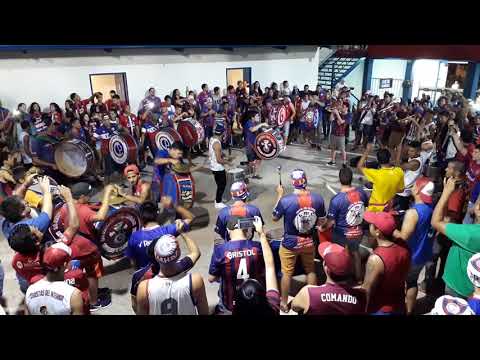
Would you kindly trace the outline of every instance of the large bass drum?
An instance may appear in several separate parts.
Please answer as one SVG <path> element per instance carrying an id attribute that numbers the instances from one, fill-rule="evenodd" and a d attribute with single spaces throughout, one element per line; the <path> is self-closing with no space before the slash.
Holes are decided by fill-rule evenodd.
<path id="1" fill-rule="evenodd" d="M 257 135 L 255 140 L 254 149 L 260 159 L 269 160 L 278 157 L 280 153 L 284 151 L 286 147 L 285 146 L 284 139 L 281 133 L 277 130 L 269 129 L 263 132 L 262 132 Z"/>
<path id="2" fill-rule="evenodd" d="M 68 177 L 75 178 L 82 176 L 96 167 L 94 166 L 95 160 L 94 151 L 85 143 L 76 139 L 72 140 L 66 140 L 61 142 L 56 145 L 54 155 L 55 163 L 59 171 Z"/>
<path id="3" fill-rule="evenodd" d="M 193 206 L 195 198 L 195 184 L 193 176 L 189 173 L 183 174 L 176 173 L 174 172 L 170 172 L 165 175 L 163 179 L 162 192 L 162 196 L 169 196 L 172 200 L 173 206 L 181 205 L 186 208 L 190 208 Z"/>
<path id="4" fill-rule="evenodd" d="M 128 239 L 134 231 L 138 231 L 142 227 L 142 223 L 139 212 L 133 207 L 120 205 L 118 206 L 110 206 L 107 217 L 104 221 L 94 223 L 92 230 L 96 238 L 92 239 L 88 238 L 97 245 L 103 257 L 109 260 L 116 260 L 124 257 L 124 252 L 128 244 Z M 47 234 L 49 239 L 56 241 L 60 240 L 65 229 L 64 225 L 60 220 L 60 210 L 64 203 L 60 203 L 54 207 L 52 221 Z M 90 208 L 97 210 L 101 206 L 92 204 Z M 86 235 L 79 234 L 85 237 Z"/>
<path id="5" fill-rule="evenodd" d="M 281 128 L 284 124 L 286 120 L 287 116 L 287 108 L 284 104 L 273 105 L 272 110 L 271 115 L 270 115 L 272 119 L 272 123 Z"/>
<path id="6" fill-rule="evenodd" d="M 127 134 L 118 134 L 111 137 L 109 141 L 109 151 L 112 158 L 114 162 L 120 165 L 123 165 L 127 163 L 136 163 L 138 159 L 138 146 L 136 141 L 131 135 Z"/>
<path id="7" fill-rule="evenodd" d="M 163 128 L 155 134 L 154 143 L 157 149 L 160 150 L 166 150 L 170 149 L 170 148 L 174 142 L 182 142 L 182 138 L 178 132 L 175 129 L 167 127 L 168 128 Z"/>
<path id="8" fill-rule="evenodd" d="M 205 138 L 205 135 L 203 127 L 199 122 L 191 118 L 180 121 L 178 125 L 177 129 L 182 138 L 185 145 L 189 147 L 192 147 L 198 144 L 203 142 Z"/>

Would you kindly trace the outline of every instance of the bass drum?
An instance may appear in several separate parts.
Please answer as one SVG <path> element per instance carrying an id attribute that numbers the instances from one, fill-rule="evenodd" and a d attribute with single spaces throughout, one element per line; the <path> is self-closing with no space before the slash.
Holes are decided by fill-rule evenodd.
<path id="1" fill-rule="evenodd" d="M 76 139 L 71 140 L 66 140 L 61 142 L 56 145 L 54 155 L 55 163 L 59 171 L 63 174 L 69 177 L 76 178 L 81 176 L 95 168 L 95 156 L 93 150 L 85 143 Z"/>
<path id="2" fill-rule="evenodd" d="M 132 233 L 141 229 L 142 225 L 140 214 L 135 208 L 126 206 L 115 207 L 111 206 L 108 215 L 105 221 L 95 224 L 98 245 L 102 256 L 109 260 L 116 260 L 124 257 L 124 252 L 128 244 L 128 241 Z"/>
<path id="3" fill-rule="evenodd" d="M 193 206 L 195 198 L 195 183 L 193 177 L 190 173 L 184 174 L 179 174 L 174 172 L 170 172 L 165 175 L 163 179 L 162 190 L 162 196 L 169 196 L 172 200 L 173 206 L 181 205 L 186 208 L 190 208 Z"/>
<path id="4" fill-rule="evenodd" d="M 177 128 L 178 132 L 183 140 L 184 144 L 189 147 L 192 147 L 198 144 L 203 142 L 205 138 L 205 135 L 203 127 L 199 122 L 191 118 L 182 120 L 179 124 Z"/>
<path id="5" fill-rule="evenodd" d="M 32 208 L 38 208 L 43 199 L 43 193 L 40 187 L 39 182 L 40 178 L 44 175 L 39 175 L 34 177 L 32 183 L 27 190 L 24 198 L 27 204 Z M 63 200 L 60 194 L 58 187 L 58 183 L 51 177 L 47 176 L 50 181 L 50 192 L 52 196 L 53 205 L 55 206 L 60 203 L 63 203 Z"/>
<path id="6" fill-rule="evenodd" d="M 131 135 L 127 134 L 120 135 L 114 135 L 110 138 L 109 143 L 109 151 L 112 158 L 114 162 L 120 165 L 123 165 L 127 163 L 136 163 L 138 159 L 138 146 L 135 140 Z"/>
<path id="7" fill-rule="evenodd" d="M 178 132 L 175 129 L 171 128 L 164 128 L 155 134 L 154 143 L 158 150 L 166 150 L 170 149 L 170 148 L 174 142 L 182 142 L 182 138 Z"/>
<path id="8" fill-rule="evenodd" d="M 254 149 L 260 159 L 269 160 L 278 157 L 280 153 L 284 151 L 286 147 L 285 146 L 284 139 L 281 133 L 277 130 L 269 129 L 257 135 L 255 140 Z"/>

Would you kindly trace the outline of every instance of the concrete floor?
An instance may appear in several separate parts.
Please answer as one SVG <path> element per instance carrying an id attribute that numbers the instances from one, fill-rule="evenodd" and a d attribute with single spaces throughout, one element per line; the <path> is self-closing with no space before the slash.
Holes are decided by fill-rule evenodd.
<path id="1" fill-rule="evenodd" d="M 329 161 L 329 153 L 325 150 L 319 151 L 306 146 L 293 144 L 289 146 L 278 158 L 262 162 L 260 174 L 263 178 L 259 180 L 250 180 L 249 187 L 251 195 L 251 202 L 259 207 L 266 222 L 266 230 L 282 227 L 281 223 L 273 224 L 271 214 L 276 198 L 275 189 L 279 180 L 277 166 L 282 165 L 282 181 L 288 192 L 292 191 L 289 179 L 289 173 L 296 168 L 303 168 L 307 173 L 309 189 L 321 194 L 328 205 L 334 191 L 339 190 L 338 172 L 341 161 L 337 158 L 337 167 L 329 167 L 325 164 Z M 202 254 L 193 271 L 198 272 L 204 277 L 209 305 L 213 309 L 218 300 L 217 296 L 218 284 L 211 284 L 207 282 L 209 264 L 214 240 L 217 236 L 213 230 L 218 211 L 213 207 L 215 184 L 209 170 L 206 168 L 194 173 L 196 185 L 197 199 L 195 206 L 207 209 L 210 216 L 210 223 L 208 227 L 192 231 L 188 234 L 198 243 Z M 124 261 L 113 262 L 104 260 L 106 274 L 100 281 L 100 287 L 108 287 L 112 289 L 112 305 L 95 313 L 94 315 L 133 314 L 130 301 L 130 282 L 133 269 L 126 268 Z M 10 264 L 13 252 L 0 234 L 0 258 L 5 270 L 5 276 L 4 293 L 10 313 L 15 311 L 22 298 L 16 279 L 14 271 Z M 245 160 L 245 156 L 241 150 L 233 150 L 234 164 L 236 165 Z M 197 164 L 206 162 L 206 158 L 199 157 L 193 161 Z M 186 250 L 182 243 L 182 251 Z M 356 155 L 352 153 L 349 158 Z M 360 177 L 355 175 L 356 180 Z"/>

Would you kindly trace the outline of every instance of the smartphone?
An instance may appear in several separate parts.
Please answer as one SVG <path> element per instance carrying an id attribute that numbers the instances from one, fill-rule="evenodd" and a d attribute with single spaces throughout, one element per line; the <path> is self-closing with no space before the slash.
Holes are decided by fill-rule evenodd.
<path id="1" fill-rule="evenodd" d="M 253 222 L 254 222 L 254 218 L 253 217 L 251 218 L 244 218 L 238 219 L 237 223 L 239 228 L 240 229 L 247 229 L 252 228 L 254 227 Z"/>

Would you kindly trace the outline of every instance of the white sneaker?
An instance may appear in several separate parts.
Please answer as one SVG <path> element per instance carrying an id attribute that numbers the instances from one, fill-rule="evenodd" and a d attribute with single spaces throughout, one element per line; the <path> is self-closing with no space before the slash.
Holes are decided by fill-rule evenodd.
<path id="1" fill-rule="evenodd" d="M 227 207 L 227 205 L 224 205 L 226 204 L 220 202 L 220 203 L 215 202 L 215 208 L 217 209 L 221 209 Z"/>

